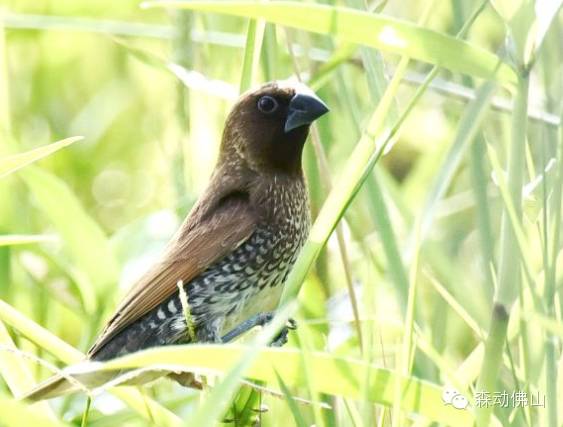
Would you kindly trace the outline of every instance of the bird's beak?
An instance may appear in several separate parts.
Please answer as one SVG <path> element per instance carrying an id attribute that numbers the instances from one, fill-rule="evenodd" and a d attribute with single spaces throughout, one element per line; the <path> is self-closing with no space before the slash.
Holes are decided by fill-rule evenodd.
<path id="1" fill-rule="evenodd" d="M 312 92 L 308 93 L 298 93 L 294 95 L 289 104 L 288 113 L 284 129 L 285 133 L 287 133 L 295 128 L 310 124 L 315 120 L 329 111 L 329 110 L 325 103 Z"/>

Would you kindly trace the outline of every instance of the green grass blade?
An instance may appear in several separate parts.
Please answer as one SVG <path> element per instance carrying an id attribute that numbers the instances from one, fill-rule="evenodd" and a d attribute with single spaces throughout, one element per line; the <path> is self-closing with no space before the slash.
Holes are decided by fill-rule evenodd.
<path id="1" fill-rule="evenodd" d="M 430 30 L 408 22 L 381 15 L 361 11 L 354 9 L 317 4 L 280 1 L 273 1 L 268 3 L 251 1 L 234 1 L 226 3 L 222 1 L 168 1 L 142 3 L 143 7 L 157 7 L 180 8 L 225 14 L 257 19 L 261 18 L 269 22 L 301 29 L 312 32 L 331 35 L 350 42 L 371 46 L 379 49 L 444 67 L 454 71 L 478 77 L 499 79 L 504 82 L 516 83 L 515 73 L 495 55 L 481 48 L 448 35 Z M 500 63 L 500 70 L 496 71 Z"/>
<path id="2" fill-rule="evenodd" d="M 396 136 L 407 118 L 438 72 L 438 66 L 433 67 L 422 84 L 411 98 L 404 110 L 394 123 L 391 128 L 384 128 L 385 118 L 391 107 L 400 81 L 406 70 L 407 64 L 404 59 L 399 63 L 393 78 L 380 102 L 371 117 L 366 128 L 354 150 L 347 161 L 338 184 L 331 190 L 311 230 L 309 238 L 287 280 L 281 300 L 282 305 L 297 295 L 310 267 L 327 241 L 331 233 L 363 183 L 382 154 L 390 140 Z M 484 1 L 477 9 L 457 35 L 463 35 L 479 15 L 486 3 Z"/>
<path id="3" fill-rule="evenodd" d="M 522 261 L 522 265 L 528 277 L 532 277 L 532 267 L 530 264 L 531 256 L 529 256 L 529 246 L 527 237 L 523 227 L 522 222 L 518 215 L 519 209 L 516 208 L 510 196 L 508 185 L 502 168 L 495 150 L 491 145 L 487 145 L 487 151 L 491 166 L 496 175 L 501 196 L 505 206 L 506 215 L 509 220 L 509 224 L 515 237 L 515 242 L 519 257 Z"/>
<path id="4" fill-rule="evenodd" d="M 18 331 L 40 347 L 48 351 L 56 357 L 66 363 L 75 363 L 81 361 L 84 357 L 82 353 L 28 318 L 13 307 L 1 300 L 0 301 L 0 319 Z"/>
<path id="5" fill-rule="evenodd" d="M 11 235 L 0 235 L 0 247 L 4 246 L 21 245 L 32 244 L 37 243 L 54 242 L 58 240 L 55 236 L 45 235 L 17 235 L 13 234 Z"/>
<path id="6" fill-rule="evenodd" d="M 514 101 L 515 107 L 512 121 L 510 155 L 508 161 L 508 174 L 507 178 L 508 196 L 514 211 L 512 216 L 506 203 L 501 222 L 501 251 L 499 269 L 499 283 L 496 292 L 489 333 L 485 346 L 485 357 L 477 385 L 478 390 L 491 392 L 495 391 L 506 340 L 507 330 L 511 307 L 521 288 L 521 270 L 523 258 L 519 252 L 518 238 L 513 225 L 520 224 L 522 219 L 522 192 L 525 158 L 529 80 L 529 73 L 519 77 L 517 93 Z M 477 408 L 477 426 L 482 427 L 488 425 L 493 408 Z"/>
<path id="7" fill-rule="evenodd" d="M 0 22 L 0 92 L 4 95 L 0 97 L 0 137 L 10 139 L 12 135 L 11 114 L 9 90 L 8 62 L 6 36 L 3 22 Z M 3 21 L 5 12 L 2 10 L 0 13 L 0 20 Z"/>
<path id="8" fill-rule="evenodd" d="M 34 383 L 33 377 L 26 360 L 17 353 L 17 349 L 3 322 L 0 321 L 0 375 L 4 380 L 8 386 L 13 396 L 17 397 L 33 387 Z M 36 408 L 51 419 L 55 419 L 55 416 L 48 404 L 45 401 L 37 404 Z"/>
<path id="9" fill-rule="evenodd" d="M 527 37 L 534 36 L 534 40 L 533 45 L 534 51 L 532 54 L 535 59 L 542 47 L 546 35 L 551 26 L 554 19 L 557 16 L 563 5 L 563 0 L 556 0 L 552 1 L 536 1 L 536 16 L 535 22 L 532 26 L 530 33 Z"/>
<path id="10" fill-rule="evenodd" d="M 16 348 L 4 324 L 0 321 L 0 375 L 6 383 L 14 396 L 19 396 L 26 390 L 30 389 L 33 385 L 33 378 L 24 361 L 16 354 L 11 351 Z"/>
<path id="11" fill-rule="evenodd" d="M 294 306 L 290 306 L 283 310 L 278 312 L 272 322 L 265 327 L 256 337 L 253 343 L 242 351 L 240 354 L 231 354 L 228 360 L 236 362 L 230 365 L 228 370 L 224 371 L 226 375 L 219 384 L 215 385 L 199 409 L 187 420 L 186 425 L 191 425 L 201 427 L 214 427 L 228 407 L 240 385 L 240 381 L 246 374 L 251 365 L 259 355 L 259 347 L 265 345 L 270 342 L 289 317 L 289 310 Z"/>
<path id="12" fill-rule="evenodd" d="M 67 423 L 53 419 L 47 415 L 44 411 L 39 411 L 37 408 L 15 400 L 3 397 L 0 394 L 0 403 L 1 425 L 7 427 L 33 426 L 50 427 L 57 427 L 70 426 Z"/>
<path id="13" fill-rule="evenodd" d="M 563 323 L 557 320 L 538 313 L 533 312 L 531 313 L 523 313 L 523 317 L 528 320 L 535 322 L 544 329 L 552 334 L 556 335 L 563 339 Z"/>
<path id="14" fill-rule="evenodd" d="M 392 136 L 394 129 L 383 129 L 386 115 L 390 108 L 402 77 L 406 71 L 408 60 L 403 59 L 398 66 L 393 79 L 370 119 L 367 127 L 346 163 L 342 176 L 332 188 L 311 229 L 309 238 L 287 280 L 281 300 L 282 305 L 297 295 L 300 287 L 310 267 L 320 252 L 348 206 L 371 171 L 374 165 Z M 411 110 L 408 107 L 397 123 Z"/>
<path id="15" fill-rule="evenodd" d="M 105 19 L 96 19 L 73 16 L 60 16 L 17 13 L 10 12 L 2 16 L 3 23 L 7 29 L 36 30 L 47 30 L 62 31 L 87 32 L 112 35 L 142 37 L 170 39 L 173 35 L 173 28 L 169 26 Z"/>
<path id="16" fill-rule="evenodd" d="M 9 325 L 38 346 L 52 354 L 60 360 L 68 364 L 72 364 L 80 362 L 85 358 L 84 354 L 28 318 L 10 305 L 0 299 L 0 320 Z M 165 426 L 176 427 L 183 425 L 180 419 L 173 413 L 149 397 L 140 392 L 138 389 L 131 387 L 119 387 L 121 388 L 112 389 L 111 392 L 146 419 L 152 422 L 155 418 Z"/>
<path id="17" fill-rule="evenodd" d="M 393 225 L 390 219 L 388 207 L 379 181 L 376 173 L 372 173 L 365 186 L 369 195 L 370 202 L 368 206 L 380 237 L 388 264 L 389 273 L 394 283 L 399 298 L 400 308 L 404 311 L 407 304 L 407 297 L 409 284 L 405 267 L 399 250 Z M 382 55 L 375 50 L 364 46 L 360 50 L 362 62 L 366 70 L 366 77 L 372 101 L 376 104 L 384 94 L 388 84 Z M 387 125 L 391 125 L 396 119 L 398 114 L 396 104 L 393 100 L 386 117 Z M 351 3 L 358 8 L 365 7 L 362 0 L 353 0 Z M 420 23 L 425 23 L 428 18 L 428 7 L 424 15 L 420 19 Z"/>
<path id="18" fill-rule="evenodd" d="M 433 184 L 428 194 L 421 221 L 421 238 L 423 241 L 429 230 L 436 211 L 437 204 L 447 190 L 462 159 L 474 137 L 480 129 L 480 125 L 488 109 L 489 102 L 494 93 L 497 85 L 493 82 L 487 82 L 478 89 L 475 99 L 467 106 L 460 120 L 456 136 L 445 158 L 441 167 L 436 174 Z"/>
<path id="19" fill-rule="evenodd" d="M 396 237 L 385 200 L 383 192 L 383 188 L 376 173 L 374 173 L 366 182 L 366 188 L 370 197 L 370 211 L 377 227 L 387 260 L 390 278 L 395 282 L 395 289 L 398 295 L 401 309 L 406 310 L 409 282 L 405 267 L 398 246 Z"/>
<path id="20" fill-rule="evenodd" d="M 371 391 L 368 396 L 372 402 L 390 406 L 394 400 L 395 384 L 399 384 L 402 391 L 401 408 L 408 413 L 421 415 L 437 422 L 458 426 L 472 426 L 473 417 L 470 411 L 460 411 L 448 406 L 444 406 L 441 397 L 441 387 L 414 377 L 398 377 L 393 371 L 366 364 L 361 361 L 336 357 L 328 353 L 310 353 L 310 375 L 314 377 L 314 382 L 317 392 L 354 399 L 362 398 L 361 385 L 367 367 L 369 374 Z M 249 348 L 254 351 L 252 364 L 248 365 L 244 375 L 253 378 L 277 384 L 277 375 L 281 376 L 288 385 L 300 384 L 303 377 L 302 355 L 298 349 L 267 348 L 256 348 L 233 344 L 219 346 L 202 344 L 179 346 L 163 347 L 136 353 L 101 365 L 99 369 L 111 370 L 124 368 L 155 367 L 176 369 L 230 372 L 248 352 Z"/>
<path id="21" fill-rule="evenodd" d="M 480 326 L 467 311 L 460 302 L 457 301 L 454 296 L 449 293 L 448 290 L 443 287 L 436 278 L 432 277 L 428 277 L 431 284 L 439 294 L 450 307 L 473 331 L 477 336 L 483 336 L 484 332 Z"/>
<path id="22" fill-rule="evenodd" d="M 307 427 L 307 424 L 298 408 L 296 403 L 287 386 L 281 376 L 276 372 L 277 381 L 280 388 L 284 396 L 290 410 L 294 419 L 294 421 L 297 427 Z"/>
<path id="23" fill-rule="evenodd" d="M 471 171 L 472 187 L 475 199 L 477 229 L 480 237 L 481 257 L 485 276 L 487 280 L 483 281 L 483 293 L 488 301 L 492 301 L 494 289 L 491 267 L 494 261 L 494 240 L 491 222 L 491 217 L 487 187 L 489 179 L 487 175 L 484 162 L 485 142 L 482 135 L 477 135 L 470 147 L 470 153 L 469 166 Z"/>
<path id="24" fill-rule="evenodd" d="M 316 69 L 314 74 L 313 74 L 307 84 L 314 90 L 317 91 L 330 82 L 336 70 L 338 70 L 340 66 L 346 63 L 356 52 L 358 48 L 356 44 L 344 44 L 336 49 L 326 61 Z"/>
<path id="25" fill-rule="evenodd" d="M 0 178 L 4 177 L 24 167 L 50 155 L 55 152 L 84 138 L 81 136 L 75 136 L 44 146 L 42 146 L 24 153 L 20 153 L 5 157 L 0 158 Z"/>
<path id="26" fill-rule="evenodd" d="M 243 66 L 241 74 L 240 85 L 240 92 L 242 93 L 251 88 L 255 80 L 260 62 L 260 54 L 264 33 L 265 24 L 262 20 L 256 21 L 258 20 L 251 19 L 248 24 L 247 36 L 244 54 Z"/>
<path id="27" fill-rule="evenodd" d="M 306 326 L 301 326 L 295 332 L 297 333 L 299 346 L 299 359 L 300 367 L 302 372 L 301 379 L 303 385 L 302 389 L 306 390 L 307 396 L 314 402 L 318 402 L 322 400 L 317 382 L 317 376 L 314 370 L 315 362 L 312 351 L 313 347 L 313 337 L 311 329 Z M 312 409 L 314 425 L 320 427 L 328 427 L 322 414 L 321 409 L 319 405 L 313 405 Z M 362 354 L 366 354 L 360 345 L 359 349 Z M 287 379 L 281 371 L 280 375 Z M 357 324 L 355 318 L 353 323 Z M 295 384 L 294 380 L 290 383 Z M 358 335 L 358 340 L 361 338 Z"/>
<path id="28" fill-rule="evenodd" d="M 396 371 L 403 376 L 408 376 L 411 372 L 414 355 L 414 322 L 416 306 L 417 290 L 418 280 L 417 280 L 419 245 L 419 238 L 420 222 L 416 221 L 415 229 L 417 230 L 415 247 L 416 249 L 410 267 L 408 295 L 404 322 L 405 326 L 401 344 L 401 349 L 397 356 L 397 364 Z M 402 416 L 400 403 L 402 399 L 402 391 L 399 382 L 395 388 L 395 398 L 392 410 L 392 425 L 399 425 L 404 424 L 404 420 Z"/>
<path id="29" fill-rule="evenodd" d="M 100 227 L 85 210 L 80 202 L 65 182 L 49 172 L 36 168 L 29 168 L 20 174 L 37 201 L 39 207 L 60 234 L 66 244 L 67 254 L 77 267 L 86 274 L 93 285 L 98 295 L 102 295 L 117 283 L 118 271 L 117 262 L 112 252 L 108 239 Z"/>

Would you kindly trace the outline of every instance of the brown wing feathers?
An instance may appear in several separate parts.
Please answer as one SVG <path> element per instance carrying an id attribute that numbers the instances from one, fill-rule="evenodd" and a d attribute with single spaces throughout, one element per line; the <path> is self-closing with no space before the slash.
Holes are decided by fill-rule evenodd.
<path id="1" fill-rule="evenodd" d="M 89 358 L 93 356 L 118 333 L 133 322 L 143 316 L 177 292 L 177 282 L 181 280 L 187 283 L 213 263 L 227 254 L 247 239 L 255 229 L 256 215 L 245 192 L 238 190 L 226 194 L 210 206 L 197 206 L 183 225 L 175 239 L 171 243 L 162 260 L 140 279 L 124 299 L 100 336 L 88 353 Z"/>

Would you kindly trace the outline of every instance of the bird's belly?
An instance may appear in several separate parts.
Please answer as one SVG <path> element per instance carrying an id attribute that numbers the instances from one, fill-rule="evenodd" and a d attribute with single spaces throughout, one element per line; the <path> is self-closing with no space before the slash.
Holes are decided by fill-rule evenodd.
<path id="1" fill-rule="evenodd" d="M 302 245 L 306 235 L 306 229 L 274 234 L 266 230 L 261 230 L 253 236 L 233 253 L 211 268 L 197 281 L 192 283 L 188 288 L 190 304 L 194 308 L 196 324 L 212 322 L 216 325 L 218 333 L 223 336 L 244 321 L 259 313 L 272 312 L 277 308 L 283 289 L 283 285 Z"/>
<path id="2" fill-rule="evenodd" d="M 277 308 L 283 288 L 283 283 L 277 283 L 262 289 L 256 287 L 252 287 L 233 296 L 237 299 L 237 302 L 227 309 L 221 330 L 221 335 L 225 334 L 244 321 L 259 313 L 272 312 Z"/>

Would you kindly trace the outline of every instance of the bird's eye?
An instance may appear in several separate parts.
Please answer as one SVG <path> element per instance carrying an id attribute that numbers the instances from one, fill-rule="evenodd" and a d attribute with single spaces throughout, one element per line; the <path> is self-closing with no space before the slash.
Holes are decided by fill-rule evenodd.
<path id="1" fill-rule="evenodd" d="M 278 107 L 278 103 L 275 98 L 274 98 L 270 96 L 262 96 L 258 101 L 257 106 L 259 110 L 263 113 L 268 114 L 270 114 L 276 111 Z"/>

